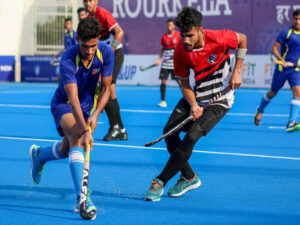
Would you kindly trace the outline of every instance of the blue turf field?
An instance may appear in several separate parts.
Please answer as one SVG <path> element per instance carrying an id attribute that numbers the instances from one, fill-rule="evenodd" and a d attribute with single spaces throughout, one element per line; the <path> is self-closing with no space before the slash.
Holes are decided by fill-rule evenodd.
<path id="1" fill-rule="evenodd" d="M 126 126 L 129 137 L 129 141 L 107 142 L 100 141 L 108 129 L 107 115 L 102 114 L 94 136 L 95 144 L 91 156 L 90 180 L 89 185 L 93 192 L 92 197 L 98 209 L 97 220 L 90 222 L 83 221 L 78 214 L 72 212 L 75 202 L 72 182 L 67 159 L 48 163 L 44 170 L 41 184 L 37 186 L 32 184 L 29 171 L 30 167 L 28 148 L 33 143 L 44 146 L 50 145 L 59 138 L 54 125 L 49 106 L 56 84 L 13 84 L 1 83 L 0 88 L 0 144 L 1 148 L 0 163 L 1 172 L 0 183 L 0 224 L 16 225 L 21 224 L 54 224 L 58 225 L 81 224 L 128 224 L 132 225 L 157 224 L 220 224 L 224 225 L 235 224 L 300 224 L 300 157 L 299 138 L 300 132 L 287 134 L 284 129 L 287 122 L 291 95 L 289 90 L 282 90 L 266 110 L 261 127 L 254 127 L 253 118 L 256 106 L 266 90 L 248 89 L 237 90 L 235 104 L 228 114 L 207 137 L 202 138 L 197 144 L 190 160 L 192 166 L 202 181 L 202 187 L 179 198 L 169 198 L 166 193 L 167 189 L 176 182 L 177 176 L 168 183 L 161 202 L 143 202 L 144 195 L 150 185 L 151 180 L 161 171 L 168 157 L 164 141 L 160 142 L 151 148 L 144 148 L 143 144 L 160 136 L 170 113 L 181 95 L 177 87 L 167 88 L 168 107 L 164 109 L 156 107 L 159 100 L 159 87 L 118 86 L 117 90 L 123 121 Z"/>

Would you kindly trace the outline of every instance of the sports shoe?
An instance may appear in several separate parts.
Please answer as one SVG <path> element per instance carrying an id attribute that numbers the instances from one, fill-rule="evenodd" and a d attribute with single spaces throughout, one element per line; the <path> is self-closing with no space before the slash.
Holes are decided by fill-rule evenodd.
<path id="1" fill-rule="evenodd" d="M 166 101 L 162 100 L 158 105 L 160 107 L 164 107 L 162 108 L 167 107 L 167 105 Z"/>
<path id="2" fill-rule="evenodd" d="M 39 159 L 38 157 L 38 153 L 40 149 L 40 146 L 32 145 L 29 150 L 31 161 L 31 169 L 30 171 L 32 179 L 34 184 L 39 184 L 41 180 L 41 176 L 42 172 L 43 169 L 45 164 L 42 164 Z"/>
<path id="3" fill-rule="evenodd" d="M 145 196 L 145 200 L 148 201 L 160 201 L 160 199 L 164 191 L 163 186 L 164 185 L 162 181 L 160 179 L 156 178 L 152 181 L 150 189 L 147 192 Z"/>
<path id="4" fill-rule="evenodd" d="M 263 114 L 257 110 L 259 109 L 257 107 L 256 112 L 254 119 L 254 123 L 257 127 L 258 126 L 261 124 L 261 119 Z"/>
<path id="5" fill-rule="evenodd" d="M 105 141 L 122 140 L 128 140 L 128 138 L 127 133 L 125 129 L 124 130 L 117 127 L 111 127 L 108 132 L 103 139 Z"/>
<path id="6" fill-rule="evenodd" d="M 90 197 L 90 196 L 92 192 L 91 190 L 88 190 L 87 194 L 86 211 L 88 213 L 93 210 L 97 211 L 96 210 L 96 208 Z M 76 206 L 74 210 L 75 214 L 76 213 L 80 212 L 80 197 L 78 197 L 77 200 Z M 93 218 L 92 219 L 92 220 L 96 218 L 96 216 Z M 94 214 L 96 215 L 96 213 Z"/>
<path id="7" fill-rule="evenodd" d="M 196 173 L 192 179 L 187 179 L 185 178 L 181 175 L 179 180 L 178 180 L 176 185 L 172 187 L 168 190 L 168 195 L 172 196 L 173 197 L 177 197 L 181 196 L 186 193 L 186 192 L 200 187 L 201 186 L 201 182 L 198 176 L 197 177 Z"/>
<path id="8" fill-rule="evenodd" d="M 287 125 L 286 131 L 288 132 L 292 132 L 300 130 L 300 124 L 296 121 L 290 121 Z"/>

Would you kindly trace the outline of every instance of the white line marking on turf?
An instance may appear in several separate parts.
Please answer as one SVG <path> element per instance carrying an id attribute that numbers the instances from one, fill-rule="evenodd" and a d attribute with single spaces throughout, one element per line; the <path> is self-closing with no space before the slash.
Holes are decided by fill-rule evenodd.
<path id="1" fill-rule="evenodd" d="M 209 151 L 193 150 L 193 152 L 208 154 L 225 155 L 237 156 L 250 157 L 265 158 L 276 159 L 295 160 L 299 160 L 300 162 L 300 158 L 294 157 L 277 156 L 267 155 L 247 154 L 241 153 L 237 153 L 221 152 Z M 110 144 L 98 143 L 94 143 L 95 146 L 99 146 L 116 147 L 122 149 L 126 148 L 137 149 L 144 149 L 161 150 L 165 151 L 166 149 L 167 148 L 148 147 L 140 146 L 124 145 Z M 61 140 L 42 139 L 34 138 L 26 138 L 12 137 L 0 136 L 0 139 L 14 140 L 31 141 L 51 142 L 56 142 Z"/>
<path id="2" fill-rule="evenodd" d="M 27 91 L 0 91 L 0 94 L 24 94 L 31 93 L 29 94 L 34 93 L 54 93 L 54 90 L 29 90 Z"/>
<path id="3" fill-rule="evenodd" d="M 171 114 L 172 112 L 173 111 L 168 111 L 152 110 L 148 110 L 130 109 L 121 109 L 122 112 L 139 113 L 155 113 L 160 114 L 158 113 L 167 114 Z M 49 109 L 50 107 L 51 106 L 34 105 L 30 105 L 12 104 L 0 104 L 0 107 L 4 107 L 21 108 L 38 108 Z M 232 116 L 249 116 L 251 117 L 255 115 L 254 113 L 228 113 L 225 115 Z M 264 117 L 287 117 L 290 115 L 286 114 L 264 114 Z M 298 117 L 300 116 L 299 114 Z"/>
<path id="4" fill-rule="evenodd" d="M 286 129 L 286 127 L 282 126 L 270 126 L 267 128 L 272 129 Z"/>
<path id="5" fill-rule="evenodd" d="M 119 111 L 126 112 L 130 112 L 145 113 L 165 113 L 169 114 L 173 112 L 171 111 L 165 111 L 149 110 L 144 110 L 128 109 L 122 109 Z"/>
<path id="6" fill-rule="evenodd" d="M 23 108 L 48 108 L 46 109 L 50 108 L 50 106 L 46 106 L 34 105 L 24 105 L 8 104 L 0 104 L 0 107 L 8 107 Z"/>

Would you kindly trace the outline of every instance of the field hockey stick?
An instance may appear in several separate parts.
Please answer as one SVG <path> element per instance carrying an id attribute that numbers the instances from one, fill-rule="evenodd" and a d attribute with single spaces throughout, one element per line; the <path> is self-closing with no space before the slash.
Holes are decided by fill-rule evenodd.
<path id="1" fill-rule="evenodd" d="M 139 66 L 140 71 L 145 71 L 156 66 L 157 65 L 153 64 L 152 65 L 145 67 L 140 66 L 140 68 Z M 161 61 L 163 62 L 160 63 L 163 63 L 169 60 L 173 59 L 173 57 L 168 57 L 170 58 L 167 58 Z"/>
<path id="2" fill-rule="evenodd" d="M 191 121 L 193 117 L 191 116 L 188 117 L 176 126 L 160 137 L 152 141 L 145 144 L 144 145 L 145 147 L 149 147 L 153 145 L 163 139 L 170 136 L 171 135 L 175 133 L 184 126 Z M 217 101 L 218 99 L 232 89 L 230 88 L 232 87 L 228 86 L 218 94 L 207 102 L 202 106 L 203 110 L 209 106 L 213 103 Z"/>
<path id="3" fill-rule="evenodd" d="M 270 54 L 270 58 L 273 63 L 280 65 L 284 65 L 284 62 L 280 60 L 274 59 L 272 54 Z M 296 67 L 296 65 L 291 62 L 286 62 L 286 65 L 289 67 Z"/>
<path id="4" fill-rule="evenodd" d="M 96 210 L 94 209 L 88 212 L 87 211 L 86 207 L 87 203 L 88 182 L 89 172 L 90 153 L 90 145 L 89 143 L 85 154 L 84 165 L 83 175 L 82 179 L 80 197 L 80 214 L 83 219 L 88 220 L 94 220 L 96 217 Z M 91 131 L 91 127 L 89 125 L 89 132 L 92 133 Z"/>

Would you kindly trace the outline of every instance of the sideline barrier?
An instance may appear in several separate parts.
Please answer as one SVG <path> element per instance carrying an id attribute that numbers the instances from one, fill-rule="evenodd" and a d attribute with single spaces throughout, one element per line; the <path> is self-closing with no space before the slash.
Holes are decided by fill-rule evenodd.
<path id="1" fill-rule="evenodd" d="M 0 81 L 14 81 L 15 73 L 15 56 L 0 56 Z"/>
<path id="2" fill-rule="evenodd" d="M 158 56 L 156 55 L 125 55 L 125 59 L 123 65 L 119 74 L 117 83 L 121 85 L 144 85 L 155 86 L 160 85 L 161 81 L 159 80 L 160 66 L 144 71 L 139 70 L 140 66 L 144 67 L 154 63 Z M 253 88 L 270 88 L 271 83 L 275 66 L 270 60 L 269 55 L 247 55 L 243 65 L 241 73 L 242 79 L 242 87 Z M 55 59 L 49 56 L 21 56 L 21 80 L 28 82 L 57 82 L 57 74 L 59 74 L 59 66 L 53 66 L 49 63 Z M 176 82 L 169 77 L 168 86 L 177 86 Z M 283 88 L 289 88 L 288 84 L 287 82 Z M 191 71 L 191 80 L 193 83 L 193 74 Z M 234 56 L 232 56 L 232 66 L 234 63 Z"/>

